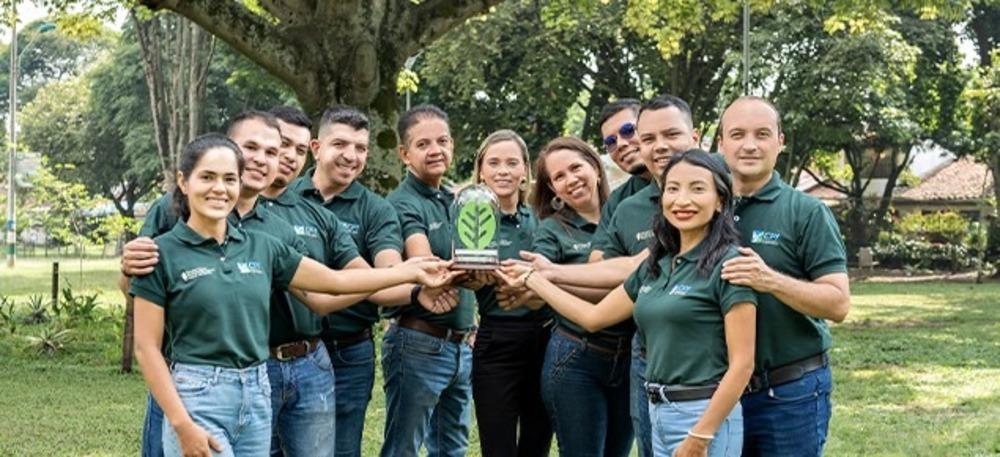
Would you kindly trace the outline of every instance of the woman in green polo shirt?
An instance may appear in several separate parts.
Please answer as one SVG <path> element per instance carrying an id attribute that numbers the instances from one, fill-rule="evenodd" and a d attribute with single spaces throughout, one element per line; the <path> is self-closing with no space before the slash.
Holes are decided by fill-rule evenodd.
<path id="1" fill-rule="evenodd" d="M 169 421 L 164 423 L 163 436 L 165 455 L 210 455 L 213 450 L 223 455 L 264 456 L 269 454 L 271 433 L 270 389 L 267 372 L 270 290 L 290 287 L 326 293 L 362 293 L 416 280 L 435 287 L 454 277 L 446 271 L 447 261 L 415 261 L 400 270 L 333 271 L 298 253 L 267 234 L 256 233 L 252 235 L 227 223 L 227 217 L 236 205 L 244 163 L 238 146 L 223 135 L 209 134 L 197 138 L 185 147 L 179 162 L 175 203 L 181 218 L 172 230 L 155 239 L 162 257 L 151 274 L 133 279 L 131 284 L 136 310 L 136 352 L 149 388 Z"/>
<path id="2" fill-rule="evenodd" d="M 562 315 L 557 315 L 555 328 L 547 347 L 542 372 L 541 389 L 545 407 L 556 435 L 561 456 L 626 456 L 632 446 L 633 434 L 629 412 L 629 378 L 630 342 L 635 329 L 631 321 L 596 332 L 587 332 Z M 537 179 L 533 188 L 532 203 L 540 221 L 531 249 L 555 263 L 586 263 L 592 251 L 591 241 L 600 218 L 600 211 L 608 196 L 608 182 L 597 153 L 586 143 L 576 137 L 561 137 L 550 141 L 540 152 L 535 165 Z M 590 299 L 597 299 L 590 290 L 576 290 Z"/>
<path id="3" fill-rule="evenodd" d="M 540 375 L 546 347 L 551 333 L 547 325 L 551 318 L 548 308 L 537 310 L 522 308 L 506 311 L 498 307 L 497 276 L 484 270 L 472 273 L 476 279 L 465 284 L 475 290 L 480 314 L 480 323 L 473 354 L 472 389 L 483 457 L 514 456 L 547 456 L 551 445 L 552 430 L 540 396 Z M 523 139 L 512 130 L 500 130 L 489 135 L 480 145 L 474 164 L 474 180 L 490 188 L 498 198 L 501 213 L 497 240 L 500 259 L 519 258 L 519 251 L 530 249 L 537 223 L 526 201 L 530 175 L 528 149 Z"/>
<path id="4" fill-rule="evenodd" d="M 592 332 L 633 317 L 646 344 L 648 365 L 646 374 L 651 416 L 654 454 L 658 456 L 740 456 L 742 449 L 742 412 L 739 401 L 753 370 L 756 308 L 756 295 L 748 288 L 731 284 L 720 278 L 722 262 L 739 255 L 735 247 L 740 237 L 732 222 L 731 186 L 727 172 L 703 150 L 692 150 L 673 156 L 663 175 L 662 217 L 656 219 L 649 259 L 620 286 L 594 306 L 559 289 L 540 275 L 533 275 L 530 266 L 510 265 L 500 275 L 515 285 L 526 284 L 559 313 Z"/>

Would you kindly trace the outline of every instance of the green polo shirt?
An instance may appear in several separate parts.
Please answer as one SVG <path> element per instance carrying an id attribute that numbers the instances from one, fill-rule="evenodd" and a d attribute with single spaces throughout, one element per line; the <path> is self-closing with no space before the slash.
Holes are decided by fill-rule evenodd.
<path id="1" fill-rule="evenodd" d="M 521 205 L 514 214 L 501 214 L 497 239 L 500 259 L 520 259 L 520 251 L 531 251 L 533 237 L 538 225 L 536 218 L 528 207 Z M 475 292 L 481 316 L 506 317 L 522 317 L 526 320 L 533 320 L 544 319 L 550 315 L 549 307 L 544 307 L 540 310 L 534 311 L 524 307 L 512 310 L 503 310 L 498 306 L 495 291 L 493 286 L 485 286 Z"/>
<path id="2" fill-rule="evenodd" d="M 595 249 L 603 250 L 603 259 L 636 255 L 644 249 L 648 248 L 653 235 L 652 228 L 655 217 L 661 217 L 662 212 L 660 202 L 660 188 L 654 183 L 650 183 L 640 191 L 621 202 L 605 229 L 603 238 L 599 239 L 595 237 Z"/>
<path id="3" fill-rule="evenodd" d="M 268 359 L 270 292 L 272 288 L 285 289 L 295 274 L 302 256 L 286 244 L 266 234 L 256 233 L 252 235 L 230 223 L 227 228 L 226 241 L 221 244 L 211 238 L 202 237 L 183 222 L 178 222 L 173 229 L 155 239 L 162 256 L 151 274 L 132 279 L 130 293 L 164 308 L 166 351 L 174 362 L 240 368 L 254 365 Z"/>
<path id="4" fill-rule="evenodd" d="M 621 203 L 630 197 L 636 194 L 650 185 L 654 185 L 654 181 L 646 179 L 640 176 L 632 175 L 626 182 L 614 189 L 609 195 L 601 210 L 601 215 L 597 230 L 594 235 L 594 240 L 595 244 L 594 249 L 603 250 L 609 236 L 609 225 L 613 216 L 617 211 Z M 604 258 L 610 258 L 605 255 Z"/>
<path id="5" fill-rule="evenodd" d="M 167 192 L 150 205 L 143 220 L 143 224 L 138 233 L 138 237 L 148 237 L 152 238 L 170 231 L 176 223 L 178 218 L 172 207 L 173 192 Z"/>
<path id="6" fill-rule="evenodd" d="M 772 269 L 791 277 L 810 281 L 828 274 L 846 272 L 846 253 L 839 229 L 831 211 L 822 202 L 783 183 L 775 171 L 770 181 L 753 196 L 737 198 L 735 202 L 735 221 L 744 245 L 753 248 Z M 759 294 L 756 370 L 767 370 L 791 363 L 820 353 L 831 348 L 831 335 L 824 319 L 809 317 L 784 304 L 769 294 Z"/>
<path id="7" fill-rule="evenodd" d="M 554 215 L 541 221 L 533 241 L 532 251 L 542 255 L 554 263 L 559 264 L 586 264 L 592 250 L 592 238 L 598 225 L 587 221 L 574 211 L 568 208 L 559 213 L 564 216 Z M 634 324 L 628 320 L 595 333 L 588 333 L 576 324 L 556 313 L 557 322 L 563 328 L 580 337 L 588 337 L 592 336 L 609 338 L 631 335 L 634 331 Z"/>
<path id="8" fill-rule="evenodd" d="M 453 246 L 452 204 L 454 200 L 454 194 L 446 189 L 434 189 L 418 179 L 412 173 L 408 173 L 399 187 L 387 196 L 387 200 L 396 208 L 404 240 L 415 234 L 425 235 L 429 240 L 433 254 L 442 259 L 451 259 Z M 413 316 L 441 326 L 457 330 L 468 330 L 474 325 L 475 296 L 471 290 L 460 288 L 459 305 L 445 314 L 435 314 L 426 310 L 418 304 L 413 304 L 388 310 L 386 314 L 392 317 Z"/>
<path id="9" fill-rule="evenodd" d="M 377 254 L 385 250 L 393 250 L 402 253 L 403 249 L 398 217 L 395 210 L 385 199 L 371 191 L 357 181 L 352 182 L 343 192 L 328 200 L 324 200 L 323 196 L 315 187 L 312 180 L 316 168 L 312 168 L 290 185 L 290 190 L 334 213 L 346 232 L 351 236 L 361 257 L 374 267 L 374 259 Z M 379 319 L 378 305 L 366 300 L 332 314 L 326 316 L 324 336 L 335 339 L 343 336 L 356 334 L 368 328 Z"/>
<path id="10" fill-rule="evenodd" d="M 335 215 L 319 206 L 302 198 L 294 192 L 287 189 L 275 199 L 262 198 L 261 203 L 269 211 L 289 223 L 305 249 L 305 254 L 333 269 L 342 269 L 350 262 L 359 256 L 353 240 L 337 219 Z M 321 335 L 323 328 L 323 317 L 313 312 L 303 303 L 289 293 L 283 291 L 276 294 L 271 311 L 271 327 L 270 344 L 274 346 Z"/>
<path id="11" fill-rule="evenodd" d="M 724 318 L 734 305 L 741 303 L 757 304 L 756 294 L 750 288 L 731 284 L 721 278 L 722 264 L 725 260 L 740 256 L 735 246 L 730 246 L 709 275 L 703 276 L 698 270 L 697 264 L 701 256 L 702 247 L 700 243 L 684 255 L 662 258 L 658 261 L 659 275 L 652 275 L 647 261 L 639 269 L 628 277 L 624 285 L 625 291 L 634 302 L 634 319 L 640 332 L 646 336 L 647 362 L 646 378 L 651 382 L 667 385 L 696 385 L 718 383 L 728 368 L 728 353 L 725 336 Z"/>

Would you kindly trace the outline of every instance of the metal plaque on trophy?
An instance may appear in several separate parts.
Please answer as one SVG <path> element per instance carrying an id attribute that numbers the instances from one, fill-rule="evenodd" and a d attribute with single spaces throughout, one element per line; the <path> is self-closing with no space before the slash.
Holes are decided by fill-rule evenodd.
<path id="1" fill-rule="evenodd" d="M 497 196 L 485 185 L 474 185 L 466 188 L 458 193 L 453 204 L 453 257 L 455 268 L 478 270 L 493 269 L 499 267 L 499 254 L 497 241 L 499 218 L 499 206 Z"/>

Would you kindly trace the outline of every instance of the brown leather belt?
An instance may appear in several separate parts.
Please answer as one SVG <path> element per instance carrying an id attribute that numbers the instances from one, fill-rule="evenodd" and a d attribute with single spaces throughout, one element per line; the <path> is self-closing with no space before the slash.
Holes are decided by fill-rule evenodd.
<path id="1" fill-rule="evenodd" d="M 397 324 L 401 327 L 417 331 L 435 337 L 443 339 L 450 342 L 461 342 L 465 340 L 471 332 L 454 330 L 443 327 L 412 316 L 405 316 L 397 319 Z"/>
<path id="2" fill-rule="evenodd" d="M 281 361 L 288 361 L 300 358 L 312 352 L 318 347 L 321 340 L 317 336 L 309 339 L 287 343 L 270 348 L 270 356 L 275 359 Z"/>
<path id="3" fill-rule="evenodd" d="M 557 325 L 555 331 L 565 337 L 573 341 L 584 345 L 588 348 L 601 352 L 609 354 L 618 354 L 629 349 L 631 339 L 623 337 L 613 338 L 615 337 L 593 338 L 581 337 L 560 326 Z"/>
<path id="4" fill-rule="evenodd" d="M 828 365 L 829 361 L 828 354 L 825 352 L 776 368 L 769 370 L 763 374 L 754 374 L 751 378 L 746 390 L 750 393 L 758 392 L 768 388 L 781 385 L 801 379 L 807 373 L 822 368 Z"/>
<path id="5" fill-rule="evenodd" d="M 372 339 L 372 332 L 371 328 L 366 328 L 361 331 L 353 334 L 350 334 L 335 338 L 326 338 L 325 341 L 330 346 L 336 348 L 344 348 L 365 341 Z"/>

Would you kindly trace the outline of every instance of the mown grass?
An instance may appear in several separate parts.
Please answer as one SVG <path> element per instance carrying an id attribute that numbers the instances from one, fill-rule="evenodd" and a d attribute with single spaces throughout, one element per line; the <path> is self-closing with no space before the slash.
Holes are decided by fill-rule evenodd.
<path id="1" fill-rule="evenodd" d="M 826 455 L 972 456 L 1000 455 L 1000 283 L 982 285 L 928 283 L 924 284 L 854 284 L 853 312 L 845 323 L 834 327 L 834 415 Z M 73 285 L 88 291 L 99 291 L 105 306 L 98 321 L 73 323 L 73 338 L 64 350 L 53 356 L 40 355 L 28 348 L 24 336 L 39 333 L 41 326 L 20 326 L 13 336 L 0 329 L 0 455 L 104 456 L 137 455 L 146 388 L 138 374 L 124 375 L 117 371 L 120 354 L 120 296 L 114 288 L 118 262 L 111 260 L 85 260 L 82 283 L 74 260 L 62 263 L 65 278 L 75 278 Z M 49 294 L 49 261 L 21 261 L 15 273 L 0 266 L 0 294 L 14 297 L 19 303 L 32 293 Z M 380 374 L 369 410 L 364 439 L 364 455 L 378 455 L 385 413 Z M 474 431 L 469 455 L 478 457 L 478 441 Z"/>

